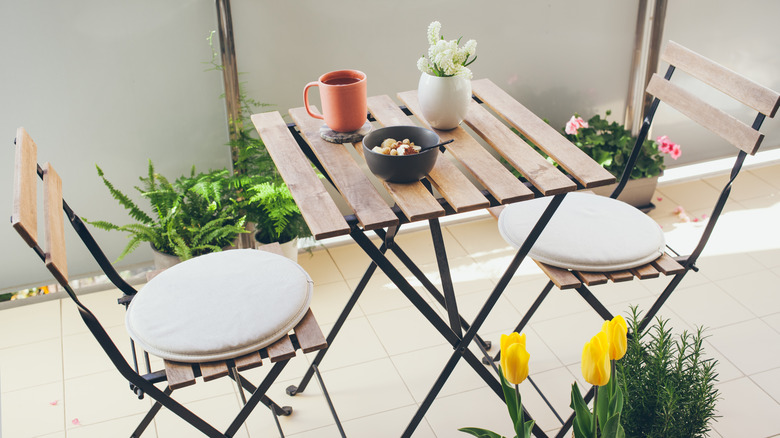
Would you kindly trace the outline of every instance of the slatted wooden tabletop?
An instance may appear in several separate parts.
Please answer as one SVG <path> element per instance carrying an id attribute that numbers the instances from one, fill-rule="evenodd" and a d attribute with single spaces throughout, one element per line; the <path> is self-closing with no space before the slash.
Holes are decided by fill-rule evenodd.
<path id="1" fill-rule="evenodd" d="M 463 125 L 449 131 L 436 131 L 443 141 L 453 139 L 439 159 L 427 178 L 434 190 L 432 194 L 422 182 L 403 184 L 381 182 L 380 187 L 371 183 L 373 177 L 364 165 L 362 144 L 343 145 L 328 143 L 320 138 L 319 131 L 323 121 L 309 117 L 303 108 L 293 108 L 289 112 L 301 135 L 311 149 L 357 219 L 360 227 L 367 230 L 397 225 L 399 219 L 390 207 L 395 204 L 410 222 L 444 216 L 447 212 L 433 195 L 440 195 L 455 212 L 465 212 L 489 207 L 490 203 L 483 190 L 500 204 L 507 204 L 533 198 L 535 193 L 514 176 L 497 157 L 503 157 L 509 165 L 517 169 L 542 195 L 553 195 L 576 190 L 577 185 L 569 176 L 586 188 L 614 183 L 615 178 L 552 128 L 488 79 L 472 80 L 473 93 L 496 113 L 557 162 L 561 169 L 554 167 L 502 121 L 480 104 L 472 102 L 465 123 L 476 135 L 469 133 Z M 323 196 L 324 188 L 279 114 L 278 112 L 252 115 L 253 122 L 317 239 L 348 233 L 344 221 L 335 217 L 336 206 L 330 198 Z M 368 107 L 378 126 L 409 125 L 429 126 L 421 115 L 416 90 L 398 93 L 398 98 L 414 115 L 409 117 L 390 96 L 382 95 L 368 98 Z M 391 200 L 379 193 L 383 188 Z M 349 148 L 354 148 L 357 154 L 350 152 Z"/>

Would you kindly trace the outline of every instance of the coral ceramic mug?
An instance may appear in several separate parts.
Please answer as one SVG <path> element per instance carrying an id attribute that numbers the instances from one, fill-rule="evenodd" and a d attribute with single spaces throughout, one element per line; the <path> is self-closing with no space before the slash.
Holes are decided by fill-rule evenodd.
<path id="1" fill-rule="evenodd" d="M 359 130 L 367 121 L 367 86 L 365 73 L 355 70 L 340 70 L 323 74 L 318 81 L 308 83 L 305 87 L 303 93 L 305 108 L 309 115 L 315 118 L 323 119 L 329 128 L 337 132 L 350 132 Z M 323 115 L 313 113 L 309 107 L 308 90 L 314 86 L 318 86 L 320 93 Z"/>

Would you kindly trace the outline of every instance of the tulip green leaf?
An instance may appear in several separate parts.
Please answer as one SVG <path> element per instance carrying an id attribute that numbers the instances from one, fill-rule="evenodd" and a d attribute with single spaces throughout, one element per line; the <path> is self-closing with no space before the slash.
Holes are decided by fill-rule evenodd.
<path id="1" fill-rule="evenodd" d="M 500 366 L 499 367 L 499 374 L 501 381 L 504 397 L 513 425 L 518 423 L 518 417 L 519 419 L 522 412 L 522 408 L 520 402 L 517 398 L 517 394 L 514 387 L 507 381 Z M 520 415 L 517 415 L 519 411 Z"/>
<path id="2" fill-rule="evenodd" d="M 575 412 L 574 426 L 576 438 L 587 437 L 589 434 L 593 420 L 592 415 L 583 398 L 576 383 L 572 384 L 571 405 Z"/>
<path id="3" fill-rule="evenodd" d="M 473 427 L 466 427 L 457 429 L 462 432 L 467 433 L 479 438 L 506 438 L 501 435 L 491 431 L 485 429 Z"/>
<path id="4" fill-rule="evenodd" d="M 601 438 L 625 438 L 625 433 L 623 428 L 620 424 L 620 414 L 615 414 L 608 420 L 602 430 Z"/>

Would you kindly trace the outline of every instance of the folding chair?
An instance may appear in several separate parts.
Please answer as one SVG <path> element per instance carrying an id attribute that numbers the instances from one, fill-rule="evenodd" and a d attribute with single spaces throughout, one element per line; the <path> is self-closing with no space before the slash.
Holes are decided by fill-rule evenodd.
<path id="1" fill-rule="evenodd" d="M 639 329 L 648 325 L 689 271 L 699 271 L 695 263 L 701 254 L 726 203 L 733 183 L 739 172 L 747 155 L 756 153 L 764 136 L 759 130 L 766 116 L 774 117 L 780 103 L 780 94 L 755 83 L 676 43 L 669 41 L 661 57 L 670 64 L 665 76 L 654 75 L 645 90 L 654 97 L 619 183 L 609 198 L 583 193 L 572 193 L 567 196 L 529 254 L 550 279 L 548 283 L 517 326 L 516 331 L 521 332 L 553 287 L 576 290 L 602 318 L 611 319 L 613 314 L 589 291 L 588 286 L 629 280 L 655 278 L 661 275 L 671 276 L 671 280 L 644 316 Z M 616 200 L 629 178 L 661 100 L 691 120 L 714 132 L 739 150 L 729 178 L 719 196 L 698 243 L 689 255 L 681 255 L 665 245 L 664 236 L 657 224 L 632 206 Z M 669 80 L 676 69 L 681 69 L 691 76 L 724 93 L 758 112 L 751 126 L 714 107 Z M 549 200 L 544 198 L 507 206 L 500 212 L 498 227 L 504 239 L 512 245 L 520 246 Z M 571 417 L 562 430 L 568 429 Z"/>
<path id="2" fill-rule="evenodd" d="M 327 343 L 309 307 L 314 286 L 307 273 L 297 264 L 277 254 L 251 249 L 232 250 L 209 254 L 185 261 L 155 276 L 138 292 L 119 276 L 80 219 L 62 198 L 61 180 L 51 164 L 37 165 L 37 146 L 23 128 L 18 128 L 16 142 L 13 226 L 36 253 L 76 305 L 84 322 L 121 375 L 130 383 L 131 390 L 140 398 L 149 394 L 156 402 L 131 436 L 140 436 L 163 405 L 208 437 L 233 437 L 254 408 L 261 402 L 271 410 L 280 434 L 284 436 L 277 415 L 291 415 L 293 408 L 279 406 L 265 394 L 298 348 L 305 353 L 325 348 Z M 69 284 L 65 246 L 63 213 L 110 281 L 125 294 L 119 301 L 127 307 L 126 325 L 131 338 L 133 366 L 128 363 L 93 313 L 81 303 Z M 221 432 L 171 397 L 175 389 L 195 384 L 197 376 L 209 381 L 227 375 L 235 381 L 244 404 L 225 432 Z M 38 245 L 36 176 L 43 180 L 45 236 L 45 249 Z M 238 372 L 261 366 L 263 359 L 269 359 L 273 366 L 259 385 L 255 386 Z M 318 370 L 317 377 L 340 433 L 344 433 Z M 149 352 L 163 358 L 165 369 L 151 372 Z M 136 344 L 144 351 L 146 374 L 139 371 Z M 167 381 L 167 387 L 162 391 L 155 384 Z M 244 394 L 244 389 L 252 394 L 248 399 Z"/>

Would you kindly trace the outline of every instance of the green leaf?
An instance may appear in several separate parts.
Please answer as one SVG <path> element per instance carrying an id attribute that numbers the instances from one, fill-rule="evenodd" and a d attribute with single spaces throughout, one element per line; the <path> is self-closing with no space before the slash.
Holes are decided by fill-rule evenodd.
<path id="1" fill-rule="evenodd" d="M 499 367 L 499 374 L 505 401 L 513 425 L 518 424 L 518 418 L 519 420 L 518 411 L 522 412 L 517 396 L 515 389 L 506 379 L 500 364 Z"/>
<path id="2" fill-rule="evenodd" d="M 574 426 L 576 438 L 584 437 L 588 437 L 592 428 L 593 415 L 592 415 L 583 398 L 576 383 L 572 384 L 571 403 L 570 407 L 575 411 Z"/>
<path id="3" fill-rule="evenodd" d="M 476 437 L 483 438 L 506 438 L 501 435 L 491 431 L 485 429 L 472 427 L 467 427 L 458 429 L 459 431 L 470 434 Z"/>
<path id="4" fill-rule="evenodd" d="M 625 432 L 620 424 L 620 414 L 617 414 L 609 418 L 605 425 L 602 429 L 601 438 L 612 438 L 625 437 Z"/>
<path id="5" fill-rule="evenodd" d="M 526 422 L 525 422 L 523 426 L 523 438 L 530 438 L 535 422 L 536 421 L 530 420 Z"/>

